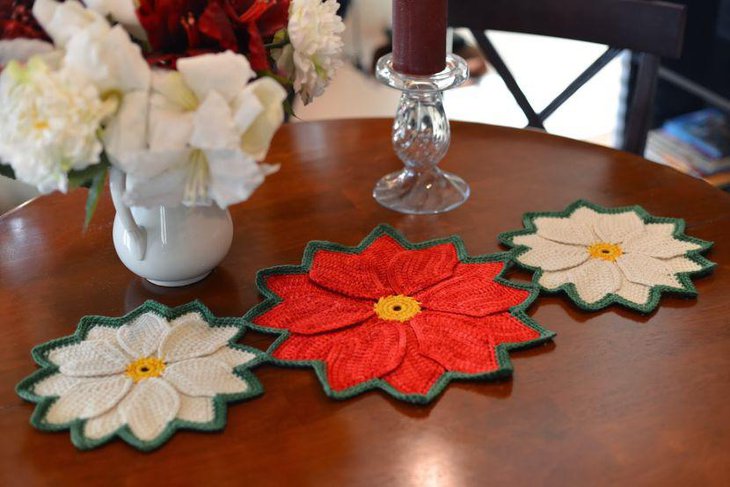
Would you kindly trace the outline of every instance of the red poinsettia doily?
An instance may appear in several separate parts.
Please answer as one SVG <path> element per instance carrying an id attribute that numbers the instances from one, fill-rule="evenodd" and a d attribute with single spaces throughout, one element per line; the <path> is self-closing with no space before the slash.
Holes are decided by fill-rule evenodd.
<path id="1" fill-rule="evenodd" d="M 427 402 L 438 394 L 452 377 L 488 377 L 511 371 L 506 349 L 542 342 L 554 336 L 541 328 L 523 312 L 535 293 L 532 288 L 509 283 L 499 277 L 508 258 L 504 253 L 472 258 L 467 257 L 460 239 L 455 237 L 419 245 L 412 245 L 390 227 L 380 226 L 356 249 L 323 242 L 310 243 L 302 266 L 278 267 L 261 271 L 258 281 L 261 292 L 269 298 L 248 314 L 247 319 L 260 328 L 288 331 L 272 348 L 269 354 L 282 364 L 314 365 L 327 393 L 335 397 L 348 397 L 377 386 L 399 398 L 415 402 Z"/>

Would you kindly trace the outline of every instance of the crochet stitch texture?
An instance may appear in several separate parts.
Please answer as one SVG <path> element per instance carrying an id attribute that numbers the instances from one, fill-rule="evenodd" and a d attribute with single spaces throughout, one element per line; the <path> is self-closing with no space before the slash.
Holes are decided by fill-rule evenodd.
<path id="1" fill-rule="evenodd" d="M 51 341 L 34 348 L 31 354 L 41 368 L 17 385 L 17 392 L 23 399 L 38 403 L 30 422 L 41 430 L 54 431 L 70 429 L 73 444 L 84 450 L 102 445 L 117 436 L 138 449 L 151 450 L 161 446 L 179 429 L 210 431 L 221 430 L 225 425 L 227 403 L 252 398 L 262 393 L 262 388 L 249 369 L 261 361 L 262 352 L 234 343 L 243 332 L 243 320 L 214 317 L 208 309 L 197 301 L 174 309 L 149 301 L 121 319 L 87 315 L 82 319 L 74 335 Z"/>
<path id="2" fill-rule="evenodd" d="M 498 239 L 505 245 L 513 247 L 513 258 L 518 265 L 535 272 L 534 280 L 547 292 L 564 291 L 574 303 L 585 310 L 598 310 L 615 303 L 640 312 L 649 313 L 657 307 L 663 292 L 695 297 L 697 293 L 690 277 L 711 272 L 716 265 L 700 255 L 711 247 L 712 243 L 684 235 L 685 222 L 680 219 L 652 216 L 639 206 L 616 208 L 605 208 L 579 199 L 564 211 L 527 213 L 524 217 L 525 229 L 501 234 Z"/>
<path id="3" fill-rule="evenodd" d="M 541 328 L 524 312 L 538 291 L 532 286 L 509 282 L 501 277 L 509 257 L 506 253 L 469 257 L 461 240 L 455 237 L 416 244 L 410 243 L 394 229 L 381 224 L 357 247 L 348 247 L 328 242 L 311 242 L 306 248 L 302 265 L 273 267 L 259 272 L 256 281 L 265 300 L 243 317 L 263 331 L 282 334 L 268 352 L 277 364 L 291 366 L 313 366 L 329 397 L 346 398 L 377 387 L 401 400 L 417 403 L 430 402 L 454 378 L 496 378 L 510 375 L 509 350 L 535 345 L 551 339 L 555 334 Z"/>

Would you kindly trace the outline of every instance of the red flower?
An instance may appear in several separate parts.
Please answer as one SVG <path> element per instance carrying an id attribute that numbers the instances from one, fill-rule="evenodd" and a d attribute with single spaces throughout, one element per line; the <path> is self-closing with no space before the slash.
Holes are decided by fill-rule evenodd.
<path id="1" fill-rule="evenodd" d="M 265 45 L 265 39 L 271 39 L 277 31 L 286 28 L 288 21 L 289 0 L 141 0 L 136 14 L 147 33 L 153 52 L 149 57 L 153 63 L 173 63 L 178 58 L 202 53 L 229 50 L 246 55 L 255 71 L 270 70 L 269 58 Z"/>
<path id="2" fill-rule="evenodd" d="M 0 39 L 5 40 L 20 38 L 27 38 L 34 39 L 49 40 L 43 30 L 32 15 L 33 0 L 0 0 Z"/>
<path id="3" fill-rule="evenodd" d="M 427 402 L 441 391 L 451 377 L 489 376 L 510 371 L 507 356 L 497 349 L 545 341 L 553 336 L 531 321 L 522 310 L 531 300 L 534 291 L 497 279 L 505 265 L 506 253 L 467 259 L 461 241 L 455 237 L 436 243 L 412 245 L 391 228 L 380 226 L 356 250 L 331 244 L 313 244 L 307 249 L 304 266 L 276 268 L 262 271 L 259 281 L 268 300 L 250 313 L 249 321 L 264 328 L 289 331 L 270 351 L 274 358 L 287 363 L 310 363 L 316 367 L 328 393 L 336 397 L 347 397 L 373 387 L 379 387 L 400 398 L 416 402 Z"/>

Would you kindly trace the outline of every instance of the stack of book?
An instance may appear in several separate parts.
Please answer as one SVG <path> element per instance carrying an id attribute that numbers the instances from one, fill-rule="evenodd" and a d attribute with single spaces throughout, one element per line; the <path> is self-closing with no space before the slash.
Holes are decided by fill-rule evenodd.
<path id="1" fill-rule="evenodd" d="M 705 180 L 717 186 L 730 186 L 730 120 L 722 111 L 711 108 L 667 120 L 661 129 L 653 130 L 649 134 L 645 156 L 649 159 L 672 167 L 683 172 Z"/>

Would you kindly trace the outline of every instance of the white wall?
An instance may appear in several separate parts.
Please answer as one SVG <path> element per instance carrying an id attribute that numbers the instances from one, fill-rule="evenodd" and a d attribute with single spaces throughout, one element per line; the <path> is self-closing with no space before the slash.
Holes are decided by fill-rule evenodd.
<path id="1" fill-rule="evenodd" d="M 23 183 L 1 176 L 0 177 L 0 214 L 2 214 L 25 201 L 32 198 L 37 195 L 37 193 L 34 188 Z"/>

